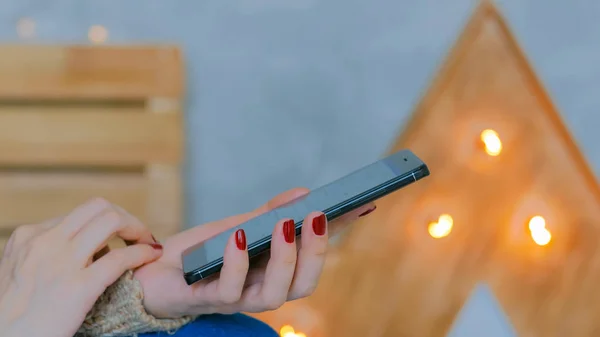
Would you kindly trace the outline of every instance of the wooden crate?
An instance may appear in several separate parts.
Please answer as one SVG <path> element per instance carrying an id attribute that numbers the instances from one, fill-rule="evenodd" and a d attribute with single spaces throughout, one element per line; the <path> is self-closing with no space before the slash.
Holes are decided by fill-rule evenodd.
<path id="1" fill-rule="evenodd" d="M 20 224 L 32 223 L 63 214 L 91 197 L 103 197 L 125 208 L 148 224 L 158 238 L 177 232 L 182 221 L 182 192 L 180 167 L 182 162 L 184 133 L 181 106 L 184 84 L 182 55 L 178 48 L 170 46 L 76 46 L 9 45 L 0 47 L 0 243 Z"/>

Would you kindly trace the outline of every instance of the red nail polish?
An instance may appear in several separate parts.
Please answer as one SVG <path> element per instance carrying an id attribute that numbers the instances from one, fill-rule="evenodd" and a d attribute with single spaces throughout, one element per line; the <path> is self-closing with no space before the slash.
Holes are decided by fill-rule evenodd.
<path id="1" fill-rule="evenodd" d="M 377 207 L 376 206 L 374 207 L 373 208 L 366 211 L 359 215 L 359 217 L 362 217 L 367 215 L 376 210 Z"/>
<path id="2" fill-rule="evenodd" d="M 293 243 L 295 239 L 296 234 L 295 233 L 295 224 L 293 220 L 286 220 L 283 225 L 283 232 L 285 240 L 288 243 Z"/>
<path id="3" fill-rule="evenodd" d="M 313 231 L 316 235 L 320 236 L 324 235 L 326 231 L 326 218 L 325 214 L 322 214 L 318 216 L 314 218 L 313 217 L 312 224 Z"/>
<path id="4" fill-rule="evenodd" d="M 158 250 L 162 250 L 163 248 L 163 246 L 161 244 L 157 243 L 150 243 L 152 244 L 148 244 L 153 248 Z"/>
<path id="5" fill-rule="evenodd" d="M 246 250 L 247 244 L 245 232 L 243 229 L 238 229 L 235 233 L 235 237 L 236 245 L 239 250 Z"/>

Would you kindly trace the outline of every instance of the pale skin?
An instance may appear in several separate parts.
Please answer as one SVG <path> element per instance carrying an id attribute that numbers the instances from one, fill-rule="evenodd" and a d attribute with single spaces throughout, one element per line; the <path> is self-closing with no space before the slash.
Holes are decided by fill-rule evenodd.
<path id="1" fill-rule="evenodd" d="M 89 202 L 77 208 L 64 217 L 33 225 L 21 226 L 14 232 L 6 246 L 0 265 L 0 330 L 3 336 L 34 336 L 65 337 L 74 335 L 99 296 L 126 271 L 155 260 L 163 254 L 160 246 L 152 247 L 152 234 L 140 222 L 101 199 Z M 94 255 L 105 246 L 107 241 L 115 235 L 124 239 L 139 242 L 137 244 L 114 250 L 94 261 Z"/>
<path id="2" fill-rule="evenodd" d="M 77 208 L 64 217 L 39 224 L 20 227 L 10 239 L 0 264 L 0 329 L 4 336 L 38 336 L 61 337 L 74 335 L 99 296 L 127 270 L 135 269 L 135 278 L 141 283 L 144 293 L 144 306 L 149 313 L 160 318 L 171 318 L 212 313 L 259 312 L 276 309 L 286 302 L 310 295 L 316 287 L 324 264 L 328 237 L 362 214 L 374 209 L 374 204 L 366 205 L 325 226 L 325 231 L 316 231 L 304 225 L 300 240 L 285 241 L 284 220 L 274 225 L 271 254 L 249 267 L 247 247 L 240 246 L 235 234 L 230 238 L 224 253 L 224 265 L 219 275 L 188 286 L 182 277 L 181 252 L 187 248 L 307 193 L 308 189 L 298 188 L 280 194 L 254 211 L 189 229 L 156 244 L 149 230 L 138 220 L 120 208 L 101 199 L 91 201 Z M 114 236 L 127 240 L 129 246 L 108 251 L 105 244 Z M 323 215 L 314 211 L 306 216 L 303 224 L 312 224 L 314 219 Z"/>

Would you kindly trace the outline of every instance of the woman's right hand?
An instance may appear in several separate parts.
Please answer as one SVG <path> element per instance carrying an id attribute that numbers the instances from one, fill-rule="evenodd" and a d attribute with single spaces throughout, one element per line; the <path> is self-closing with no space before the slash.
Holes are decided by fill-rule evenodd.
<path id="1" fill-rule="evenodd" d="M 80 206 L 64 217 L 35 225 L 27 225 L 17 228 L 7 243 L 0 265 L 0 330 L 5 337 L 22 336 L 71 337 L 75 334 L 100 295 L 126 271 L 157 259 L 162 255 L 162 246 L 156 244 L 149 230 L 136 219 L 102 199 L 96 199 Z M 131 243 L 128 247 L 108 251 L 107 242 L 115 235 Z"/>

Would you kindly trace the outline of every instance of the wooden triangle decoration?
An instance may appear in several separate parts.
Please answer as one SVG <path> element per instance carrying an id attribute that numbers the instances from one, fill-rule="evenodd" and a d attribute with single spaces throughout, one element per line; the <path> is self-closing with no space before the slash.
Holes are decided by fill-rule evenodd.
<path id="1" fill-rule="evenodd" d="M 519 335 L 534 337 L 595 336 L 600 329 L 600 290 L 600 244 L 600 189 L 593 174 L 497 8 L 488 0 L 479 5 L 401 134 L 390 150 L 410 148 L 429 164 L 431 177 L 377 201 L 378 210 L 354 225 L 335 252 L 336 262 L 328 265 L 315 295 L 300 302 L 319 311 L 322 325 L 313 331 L 303 330 L 312 337 L 325 336 L 446 336 L 475 285 L 483 281 L 493 290 Z M 294 324 L 294 311 L 277 315 L 287 321 L 271 321 L 267 315 L 261 317 L 274 326 Z"/>
<path id="2" fill-rule="evenodd" d="M 484 284 L 478 284 L 457 316 L 447 337 L 515 337 L 517 336 L 508 318 L 502 309 L 489 287 Z"/>

